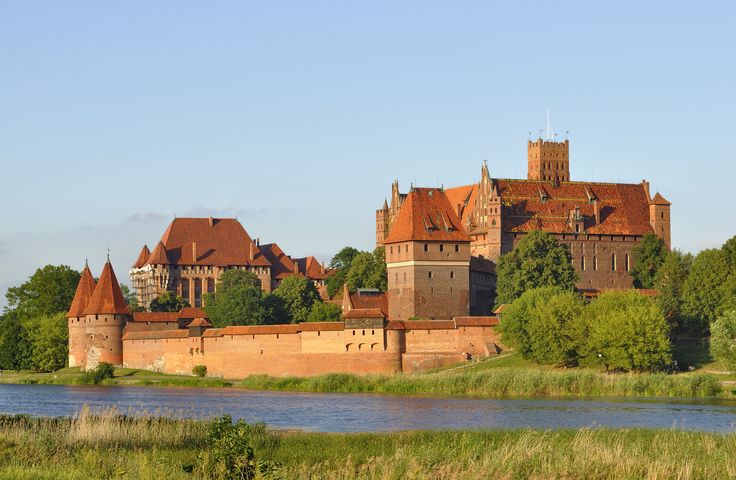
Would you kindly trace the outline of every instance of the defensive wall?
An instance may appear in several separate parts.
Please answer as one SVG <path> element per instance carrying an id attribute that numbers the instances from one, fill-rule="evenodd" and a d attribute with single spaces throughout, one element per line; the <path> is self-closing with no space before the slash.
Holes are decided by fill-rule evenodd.
<path id="1" fill-rule="evenodd" d="M 383 374 L 420 371 L 456 363 L 469 358 L 496 354 L 499 342 L 494 328 L 498 323 L 497 317 L 459 317 L 452 320 L 385 321 L 381 319 L 347 320 L 343 322 L 322 322 L 266 326 L 231 326 L 223 328 L 198 328 L 146 331 L 127 328 L 122 339 L 123 366 L 174 374 L 190 374 L 195 365 L 207 365 L 208 375 L 229 378 L 239 378 L 254 374 L 265 374 L 273 376 L 309 376 L 330 373 Z"/>

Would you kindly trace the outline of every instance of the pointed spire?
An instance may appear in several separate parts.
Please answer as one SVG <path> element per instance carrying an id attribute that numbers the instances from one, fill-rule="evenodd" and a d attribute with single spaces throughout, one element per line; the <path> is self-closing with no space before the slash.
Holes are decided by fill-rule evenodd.
<path id="1" fill-rule="evenodd" d="M 133 265 L 133 268 L 139 268 L 143 267 L 146 263 L 150 255 L 150 251 L 145 243 L 136 261 Z"/>
<path id="2" fill-rule="evenodd" d="M 73 299 L 69 310 L 66 317 L 76 317 L 83 316 L 86 308 L 89 303 L 95 289 L 95 282 L 92 274 L 88 266 L 87 260 L 85 260 L 85 266 L 83 270 Z"/>
<path id="3" fill-rule="evenodd" d="M 89 302 L 84 311 L 84 315 L 105 314 L 110 314 L 129 315 L 130 312 L 125 302 L 123 295 L 111 264 L 108 259 L 105 265 Z"/>

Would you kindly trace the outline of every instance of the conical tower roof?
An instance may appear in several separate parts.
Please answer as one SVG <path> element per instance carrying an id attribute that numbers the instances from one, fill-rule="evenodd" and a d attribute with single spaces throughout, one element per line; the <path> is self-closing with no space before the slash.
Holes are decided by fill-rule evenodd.
<path id="1" fill-rule="evenodd" d="M 86 308 L 94 292 L 96 285 L 92 274 L 86 262 L 69 310 L 66 317 L 76 317 L 83 316 Z"/>
<path id="2" fill-rule="evenodd" d="M 146 263 L 150 255 L 150 251 L 145 243 L 136 261 L 133 265 L 133 268 L 139 268 L 143 267 Z"/>
<path id="3" fill-rule="evenodd" d="M 171 263 L 168 257 L 166 248 L 160 240 L 149 256 L 145 264 L 160 265 L 167 265 Z"/>
<path id="4" fill-rule="evenodd" d="M 102 314 L 110 314 L 129 315 L 130 312 L 125 302 L 123 295 L 109 259 L 104 267 L 91 299 L 84 312 L 85 315 Z"/>

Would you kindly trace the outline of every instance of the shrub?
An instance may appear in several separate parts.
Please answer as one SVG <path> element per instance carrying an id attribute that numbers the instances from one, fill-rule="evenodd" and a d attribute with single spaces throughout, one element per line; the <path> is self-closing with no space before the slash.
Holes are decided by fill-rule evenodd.
<path id="1" fill-rule="evenodd" d="M 114 371 L 114 367 L 110 364 L 106 362 L 100 362 L 94 370 L 86 372 L 82 377 L 83 383 L 94 384 L 99 384 L 104 380 L 108 378 L 113 378 Z"/>
<path id="2" fill-rule="evenodd" d="M 192 372 L 192 373 L 198 377 L 205 377 L 207 373 L 207 369 L 206 365 L 197 365 L 193 367 Z"/>
<path id="3" fill-rule="evenodd" d="M 710 350 L 714 358 L 720 361 L 731 371 L 736 371 L 736 311 L 730 311 L 718 317 L 711 327 Z"/>

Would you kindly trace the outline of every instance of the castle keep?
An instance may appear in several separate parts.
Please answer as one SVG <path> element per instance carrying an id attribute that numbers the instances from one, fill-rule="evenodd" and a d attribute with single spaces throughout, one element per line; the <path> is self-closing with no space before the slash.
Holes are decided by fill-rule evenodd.
<path id="1" fill-rule="evenodd" d="M 624 289 L 633 287 L 630 272 L 632 265 L 631 249 L 648 233 L 657 234 L 670 248 L 670 203 L 659 193 L 651 195 L 648 181 L 632 184 L 570 181 L 569 141 L 555 142 L 540 139 L 528 142 L 528 179 L 503 179 L 491 177 L 487 164 L 483 162 L 479 181 L 475 184 L 445 189 L 436 189 L 449 203 L 459 222 L 452 225 L 454 232 L 462 231 L 469 239 L 469 255 L 472 262 L 484 259 L 496 262 L 501 254 L 509 252 L 529 230 L 542 230 L 550 233 L 569 248 L 579 277 L 578 288 L 583 290 Z M 387 200 L 376 213 L 376 244 L 389 246 L 394 240 L 393 232 L 411 195 L 400 193 L 398 182 L 393 181 L 390 204 Z M 432 294 L 432 285 L 417 285 L 417 296 Z M 471 305 L 478 302 L 471 293 Z"/>

